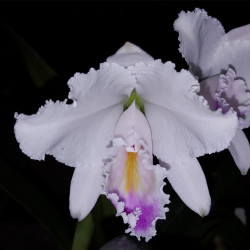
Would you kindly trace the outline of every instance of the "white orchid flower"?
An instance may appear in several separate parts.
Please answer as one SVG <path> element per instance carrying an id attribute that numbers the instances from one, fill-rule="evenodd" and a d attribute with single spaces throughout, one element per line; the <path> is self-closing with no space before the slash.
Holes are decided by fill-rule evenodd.
<path id="1" fill-rule="evenodd" d="M 250 127 L 250 96 L 249 92 L 250 86 L 250 25 L 248 25 L 234 29 L 225 34 L 224 28 L 218 20 L 207 15 L 205 10 L 196 9 L 192 12 L 181 12 L 174 24 L 175 30 L 179 32 L 180 47 L 180 51 L 187 62 L 190 70 L 194 75 L 198 77 L 201 85 L 201 91 L 199 94 L 205 97 L 213 111 L 222 108 L 225 114 L 229 108 L 233 108 L 237 112 L 239 123 L 237 131 L 228 149 L 242 174 L 246 174 L 250 166 L 250 146 L 247 138 L 242 129 Z"/>
<path id="2" fill-rule="evenodd" d="M 196 157 L 222 150 L 228 146 L 235 132 L 237 125 L 237 118 L 235 112 L 230 111 L 223 115 L 220 110 L 212 112 L 204 99 L 196 94 L 199 90 L 199 84 L 193 76 L 187 71 L 176 72 L 171 62 L 163 63 L 159 60 L 155 60 L 138 47 L 130 43 L 126 43 L 123 47 L 101 64 L 99 70 L 92 69 L 86 74 L 77 73 L 68 82 L 70 89 L 69 98 L 73 100 L 73 104 L 48 101 L 36 114 L 29 116 L 22 114 L 16 116 L 15 134 L 23 152 L 33 159 L 43 160 L 46 154 L 52 155 L 59 161 L 75 168 L 71 184 L 70 197 L 70 210 L 73 217 L 82 220 L 91 210 L 95 204 L 100 194 L 105 194 L 112 202 L 117 210 L 117 215 L 121 215 L 125 223 L 129 224 L 128 232 L 138 238 L 143 237 L 148 240 L 156 234 L 155 225 L 157 219 L 163 219 L 167 210 L 164 205 L 169 203 L 169 197 L 163 191 L 163 179 L 167 177 L 175 190 L 189 207 L 201 215 L 206 215 L 210 208 L 210 197 L 205 177 Z M 153 165 L 152 160 L 153 153 L 160 160 L 161 165 Z"/>

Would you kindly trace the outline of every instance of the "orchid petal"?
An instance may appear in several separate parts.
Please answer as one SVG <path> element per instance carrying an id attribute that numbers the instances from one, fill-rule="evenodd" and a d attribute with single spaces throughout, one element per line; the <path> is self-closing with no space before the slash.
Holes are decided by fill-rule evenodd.
<path id="1" fill-rule="evenodd" d="M 138 62 L 145 62 L 145 63 L 153 61 L 154 59 L 148 54 L 139 47 L 129 42 L 126 42 L 115 54 L 109 57 L 108 57 L 106 61 L 109 62 L 116 63 L 126 67 L 130 65 L 133 65 L 137 63 Z"/>
<path id="2" fill-rule="evenodd" d="M 216 19 L 208 16 L 206 11 L 199 9 L 195 9 L 195 11 L 186 13 L 183 11 L 180 13 L 178 19 L 175 20 L 174 24 L 174 28 L 179 34 L 180 47 L 180 51 L 190 67 L 190 71 L 202 78 L 212 75 L 208 72 L 210 71 L 211 63 L 210 58 L 217 45 L 218 41 L 220 40 L 225 33 L 224 29 L 219 21 Z"/>
<path id="3" fill-rule="evenodd" d="M 242 26 L 241 27 L 235 28 L 231 30 L 227 33 L 228 40 L 231 41 L 242 40 L 242 41 L 246 40 L 250 41 L 250 24 Z"/>
<path id="4" fill-rule="evenodd" d="M 175 22 L 174 27 L 177 32 L 179 32 L 180 50 L 190 67 L 190 70 L 201 79 L 223 73 L 230 67 L 234 69 L 239 77 L 245 81 L 249 90 L 250 88 L 250 73 L 248 65 L 250 64 L 250 34 L 249 36 L 250 25 L 248 25 L 238 28 L 232 30 L 225 35 L 224 29 L 218 20 L 207 15 L 207 14 L 204 10 L 196 9 L 194 12 L 181 12 L 178 19 Z"/>
<path id="5" fill-rule="evenodd" d="M 229 67 L 234 69 L 236 73 L 238 78 L 240 78 L 246 82 L 248 90 L 250 87 L 250 73 L 249 69 L 250 59 L 250 40 L 245 40 L 227 41 L 224 38 L 220 43 L 212 57 L 206 59 L 210 60 L 211 69 L 210 72 L 210 76 L 226 72 Z"/>
<path id="6" fill-rule="evenodd" d="M 216 110 L 221 107 L 223 113 L 225 113 L 232 107 L 237 113 L 239 121 L 239 128 L 245 128 L 249 127 L 250 123 L 249 113 L 250 111 L 250 94 L 247 90 L 246 85 L 244 81 L 240 79 L 236 79 L 235 71 L 229 68 L 226 74 L 217 75 L 203 80 L 200 84 L 201 88 L 199 94 L 199 95 L 203 96 L 207 100 L 211 110 Z"/>
<path id="7" fill-rule="evenodd" d="M 224 98 L 229 107 L 232 107 L 237 113 L 239 121 L 239 126 L 240 128 L 244 128 L 249 127 L 250 123 L 249 119 L 245 119 L 248 114 L 249 111 L 250 113 L 250 94 L 247 90 L 247 88 L 245 82 L 241 79 L 236 79 L 236 75 L 235 71 L 229 68 L 226 74 L 222 74 L 220 75 L 219 86 L 218 94 L 223 98 Z"/>
<path id="8" fill-rule="evenodd" d="M 85 165 L 101 165 L 103 160 L 106 156 L 107 146 L 111 141 L 116 123 L 123 110 L 123 100 L 127 98 L 134 87 L 134 78 L 129 72 L 119 65 L 105 63 L 101 65 L 100 70 L 96 71 L 92 68 L 88 74 L 77 74 L 69 80 L 69 85 L 71 89 L 68 97 L 74 100 L 74 104 L 67 104 L 66 101 L 62 102 L 56 102 L 48 101 L 45 106 L 41 107 L 37 114 L 29 116 L 25 115 L 16 115 L 17 121 L 15 128 L 16 137 L 23 152 L 33 159 L 43 160 L 46 154 L 53 155 L 58 161 L 74 167 Z"/>
<path id="9" fill-rule="evenodd" d="M 243 175 L 247 174 L 247 172 L 250 166 L 250 146 L 247 138 L 243 131 L 241 129 L 237 129 L 234 137 L 231 142 L 230 146 L 228 148 L 237 166 L 241 172 L 242 176 Z"/>
<path id="10" fill-rule="evenodd" d="M 72 218 L 78 218 L 79 221 L 85 218 L 94 206 L 98 198 L 102 191 L 102 185 L 104 181 L 103 175 L 101 167 L 93 166 L 88 166 L 86 165 L 82 167 L 75 168 L 73 176 L 71 181 L 70 194 L 70 210 Z"/>
<path id="11" fill-rule="evenodd" d="M 153 153 L 160 159 L 168 163 L 180 162 L 189 159 L 200 156 L 206 153 L 211 153 L 222 150 L 228 147 L 237 126 L 237 118 L 235 113 L 229 112 L 223 116 L 219 110 L 214 112 L 210 110 L 204 98 L 196 95 L 199 90 L 199 84 L 191 74 L 187 71 L 176 72 L 173 64 L 168 62 L 164 64 L 158 61 L 146 65 L 142 63 L 127 68 L 136 76 L 137 82 L 136 91 L 144 100 L 145 113 L 151 127 L 153 144 Z M 178 157 L 175 156 L 178 151 Z"/>
<path id="12" fill-rule="evenodd" d="M 112 201 L 117 210 L 117 215 L 122 216 L 124 223 L 128 223 L 129 227 L 126 231 L 135 236 L 140 240 L 140 237 L 145 237 L 146 241 L 156 234 L 155 226 L 156 220 L 165 218 L 165 212 L 169 210 L 163 206 L 169 203 L 169 196 L 163 193 L 164 179 L 166 176 L 166 170 L 158 165 L 152 166 L 152 152 L 150 127 L 145 117 L 136 107 L 134 102 L 121 116 L 117 124 L 115 131 L 115 137 L 113 141 L 113 145 L 110 164 L 106 167 L 107 177 L 105 188 L 107 197 Z"/>
<path id="13" fill-rule="evenodd" d="M 249 108 L 250 98 L 249 94 L 246 90 L 246 87 L 244 81 L 239 79 L 235 81 L 236 74 L 232 69 L 228 69 L 228 71 L 224 76 L 223 74 L 208 78 L 201 82 L 201 90 L 199 94 L 205 97 L 209 104 L 211 109 L 215 110 L 218 108 L 222 108 L 223 112 L 228 112 L 229 107 L 233 107 L 233 109 L 237 112 L 239 120 L 239 127 L 236 131 L 236 133 L 231 142 L 229 148 L 228 148 L 236 164 L 240 170 L 242 174 L 246 174 L 249 168 L 250 164 L 250 148 L 248 140 L 243 132 L 240 128 L 248 127 L 250 124 L 250 113 Z M 220 100 L 222 96 L 224 101 Z M 244 115 L 244 118 L 241 116 Z"/>
<path id="14" fill-rule="evenodd" d="M 216 111 L 218 108 L 218 101 L 219 101 L 218 97 L 219 83 L 220 77 L 219 75 L 215 75 L 217 76 L 210 77 L 200 82 L 200 88 L 199 95 L 204 97 L 208 103 L 211 110 Z"/>
<path id="15" fill-rule="evenodd" d="M 169 165 L 164 162 L 160 161 L 160 165 L 166 168 L 168 172 L 167 178 L 170 183 L 175 191 L 186 205 L 201 216 L 205 216 L 209 213 L 211 204 L 211 200 L 206 180 L 203 171 L 198 161 L 195 157 L 194 159 L 188 161 L 171 164 Z"/>

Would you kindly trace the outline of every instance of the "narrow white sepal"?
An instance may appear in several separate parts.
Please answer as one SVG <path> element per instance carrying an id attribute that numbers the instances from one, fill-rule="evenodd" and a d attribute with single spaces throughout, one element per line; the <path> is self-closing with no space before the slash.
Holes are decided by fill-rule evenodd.
<path id="1" fill-rule="evenodd" d="M 205 216 L 209 213 L 211 204 L 211 200 L 205 176 L 199 163 L 195 157 L 194 159 L 169 165 L 164 162 L 160 161 L 160 165 L 167 168 L 167 178 L 170 183 L 175 191 L 186 205 L 195 212 L 201 216 Z"/>
<path id="2" fill-rule="evenodd" d="M 250 41 L 250 24 L 249 24 L 239 27 L 233 29 L 228 32 L 227 35 L 229 41 L 234 41 L 238 40 L 245 41 L 247 40 Z"/>
<path id="3" fill-rule="evenodd" d="M 247 174 L 247 172 L 250 166 L 250 146 L 247 138 L 243 131 L 241 129 L 237 129 L 236 133 L 234 137 L 231 142 L 230 146 L 228 148 L 237 166 L 241 172 L 242 176 L 243 175 Z"/>
<path id="4" fill-rule="evenodd" d="M 101 167 L 93 166 L 89 166 L 85 165 L 85 166 L 75 168 L 75 170 L 71 181 L 69 205 L 70 210 L 72 218 L 77 218 L 79 221 L 83 219 L 87 216 L 94 206 L 98 198 L 102 191 L 102 185 L 104 180 Z"/>

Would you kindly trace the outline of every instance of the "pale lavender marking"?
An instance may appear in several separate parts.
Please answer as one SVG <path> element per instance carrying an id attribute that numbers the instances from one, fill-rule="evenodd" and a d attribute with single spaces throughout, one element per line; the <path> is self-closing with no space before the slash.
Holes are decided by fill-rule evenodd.
<path id="1" fill-rule="evenodd" d="M 119 196 L 119 201 L 123 201 L 125 205 L 124 210 L 127 214 L 133 212 L 136 208 L 140 208 L 141 212 L 141 214 L 134 229 L 136 231 L 147 231 L 152 225 L 153 220 L 157 217 L 159 212 L 159 208 L 157 202 L 158 201 L 152 200 L 150 202 L 146 202 L 147 199 L 144 197 L 140 197 L 134 193 L 130 192 L 127 199 L 125 199 Z"/>
<path id="2" fill-rule="evenodd" d="M 247 90 L 245 82 L 242 80 L 236 79 L 236 74 L 230 67 L 225 75 L 221 74 L 220 76 L 216 76 L 209 78 L 205 80 L 201 83 L 200 95 L 204 96 L 208 102 L 210 109 L 214 111 L 218 109 L 222 109 L 222 113 L 224 114 L 228 112 L 231 107 L 237 112 L 238 119 L 244 118 L 245 113 L 249 111 L 250 107 L 250 96 Z"/>

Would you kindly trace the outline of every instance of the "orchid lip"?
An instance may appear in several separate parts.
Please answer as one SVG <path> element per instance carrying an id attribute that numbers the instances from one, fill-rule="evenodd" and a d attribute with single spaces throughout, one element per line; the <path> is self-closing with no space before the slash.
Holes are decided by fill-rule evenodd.
<path id="1" fill-rule="evenodd" d="M 158 219 L 165 219 L 165 214 L 168 210 L 164 205 L 169 203 L 169 196 L 165 194 L 162 189 L 165 183 L 163 181 L 166 176 L 166 169 L 161 167 L 158 165 L 153 165 L 146 151 L 141 145 L 140 149 L 135 143 L 130 146 L 126 146 L 125 140 L 123 144 L 117 145 L 116 154 L 110 164 L 106 181 L 106 187 L 105 187 L 107 198 L 109 198 L 117 210 L 117 215 L 122 216 L 124 223 L 128 223 L 129 227 L 126 231 L 140 240 L 140 237 L 145 237 L 146 242 L 147 241 L 156 234 L 155 223 Z"/>
<path id="2" fill-rule="evenodd" d="M 146 241 L 156 234 L 155 223 L 158 219 L 164 219 L 167 209 L 163 206 L 169 203 L 168 195 L 164 194 L 162 188 L 165 183 L 163 181 L 166 176 L 166 170 L 158 165 L 152 165 L 152 141 L 150 127 L 146 118 L 133 101 L 129 108 L 123 113 L 117 123 L 114 135 L 111 154 L 112 159 L 107 167 L 107 176 L 105 188 L 106 195 L 110 199 L 117 210 L 117 215 L 121 215 L 125 223 L 129 223 L 129 228 L 125 231 L 138 238 L 145 237 Z"/>

